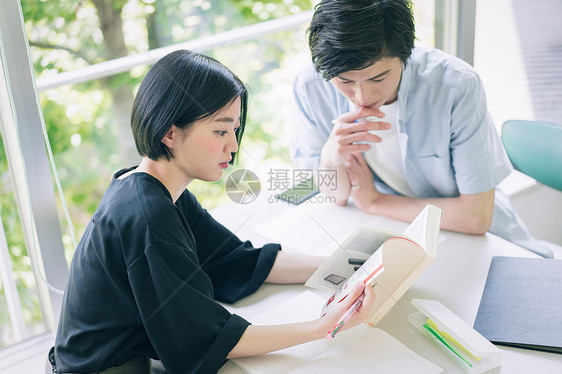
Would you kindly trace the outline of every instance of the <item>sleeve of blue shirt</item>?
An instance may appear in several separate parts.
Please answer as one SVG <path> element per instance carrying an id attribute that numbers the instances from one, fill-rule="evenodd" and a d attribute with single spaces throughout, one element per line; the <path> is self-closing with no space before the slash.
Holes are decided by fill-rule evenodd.
<path id="1" fill-rule="evenodd" d="M 480 193 L 496 187 L 504 178 L 508 176 L 512 169 L 506 154 L 487 108 L 486 96 L 480 78 L 475 74 L 466 77 L 459 85 L 457 94 L 454 100 L 451 115 L 451 135 L 450 144 L 452 165 L 455 173 L 455 177 L 460 193 L 465 194 L 471 194 Z"/>
<path id="2" fill-rule="evenodd" d="M 294 104 L 290 136 L 290 153 L 296 167 L 304 169 L 316 169 L 319 165 L 322 148 L 330 136 L 333 127 L 332 120 L 347 111 L 347 104 L 344 99 L 329 82 L 324 81 L 314 70 L 312 65 L 298 74 L 293 84 Z"/>

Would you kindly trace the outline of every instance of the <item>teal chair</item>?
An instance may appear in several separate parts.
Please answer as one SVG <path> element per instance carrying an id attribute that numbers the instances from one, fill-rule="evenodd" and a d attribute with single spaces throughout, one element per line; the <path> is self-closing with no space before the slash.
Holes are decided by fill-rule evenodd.
<path id="1" fill-rule="evenodd" d="M 562 191 L 562 125 L 554 123 L 537 121 L 513 120 L 508 120 L 503 124 L 502 133 L 502 142 L 512 163 L 514 168 L 543 184 Z"/>

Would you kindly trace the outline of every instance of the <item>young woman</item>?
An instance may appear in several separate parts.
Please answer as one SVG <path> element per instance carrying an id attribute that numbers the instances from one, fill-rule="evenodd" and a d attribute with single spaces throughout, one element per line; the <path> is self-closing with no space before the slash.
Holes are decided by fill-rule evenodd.
<path id="1" fill-rule="evenodd" d="M 221 306 L 217 301 L 233 302 L 256 291 L 263 282 L 290 283 L 304 282 L 320 264 L 322 258 L 281 252 L 277 243 L 254 249 L 249 241 L 243 242 L 213 219 L 186 188 L 192 180 L 217 181 L 232 161 L 241 140 L 246 119 L 247 93 L 245 86 L 231 71 L 210 57 L 183 50 L 167 55 L 154 65 L 141 84 L 133 106 L 131 124 L 137 148 L 143 158 L 139 166 L 122 170 L 116 173 L 81 239 L 72 262 L 53 353 L 49 358 L 58 373 L 93 372 L 120 373 L 146 373 L 150 371 L 149 358 L 160 360 L 168 373 L 215 373 L 226 359 L 265 353 L 323 337 L 364 290 L 359 287 L 334 310 L 321 318 L 307 323 L 271 326 L 255 326 Z M 375 295 L 368 286 L 363 306 L 347 324 L 347 329 L 366 320 Z"/>

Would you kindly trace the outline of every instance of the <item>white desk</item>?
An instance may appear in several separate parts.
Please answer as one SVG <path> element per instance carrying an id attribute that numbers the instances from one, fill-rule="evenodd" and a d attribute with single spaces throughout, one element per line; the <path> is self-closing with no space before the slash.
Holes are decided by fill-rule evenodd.
<path id="1" fill-rule="evenodd" d="M 534 257 L 538 256 L 494 235 L 475 236 L 443 231 L 440 236 L 445 239 L 440 243 L 436 259 L 429 268 L 381 321 L 377 326 L 392 335 L 414 351 L 445 369 L 445 373 L 463 373 L 464 371 L 436 346 L 431 343 L 408 323 L 407 315 L 415 311 L 409 300 L 413 298 L 437 299 L 472 327 L 474 322 L 491 260 L 493 256 Z M 259 200 L 246 205 L 233 204 L 211 211 L 214 217 L 238 235 L 242 240 L 249 239 L 257 246 L 273 241 L 255 233 L 254 228 L 284 214 L 292 214 L 291 209 L 299 209 L 301 214 L 292 216 L 293 220 L 287 226 L 277 225 L 285 232 L 277 242 L 304 243 L 300 249 L 309 248 L 311 253 L 317 252 L 322 247 L 344 237 L 360 224 L 372 224 L 400 231 L 404 230 L 408 224 L 382 217 L 364 214 L 352 206 L 343 208 L 328 203 L 302 204 L 298 207 L 278 202 L 268 202 L 266 196 L 260 196 Z M 547 374 L 562 373 L 562 355 L 499 346 L 503 353 L 501 367 L 489 373 L 526 373 Z M 279 285 L 265 284 L 254 294 L 232 305 L 225 305 L 229 310 L 251 321 L 253 317 L 306 290 L 303 285 Z M 218 373 L 224 374 L 244 372 L 231 362 L 227 362 Z M 287 224 L 286 220 L 276 222 Z"/>

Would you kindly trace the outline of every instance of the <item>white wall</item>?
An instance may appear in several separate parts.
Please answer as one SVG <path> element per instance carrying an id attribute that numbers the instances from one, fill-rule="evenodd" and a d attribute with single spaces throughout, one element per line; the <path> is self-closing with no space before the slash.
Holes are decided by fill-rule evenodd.
<path id="1" fill-rule="evenodd" d="M 562 192 L 543 185 L 537 184 L 536 186 L 511 196 L 513 205 L 515 209 L 530 230 L 537 238 L 557 244 L 562 246 Z"/>

